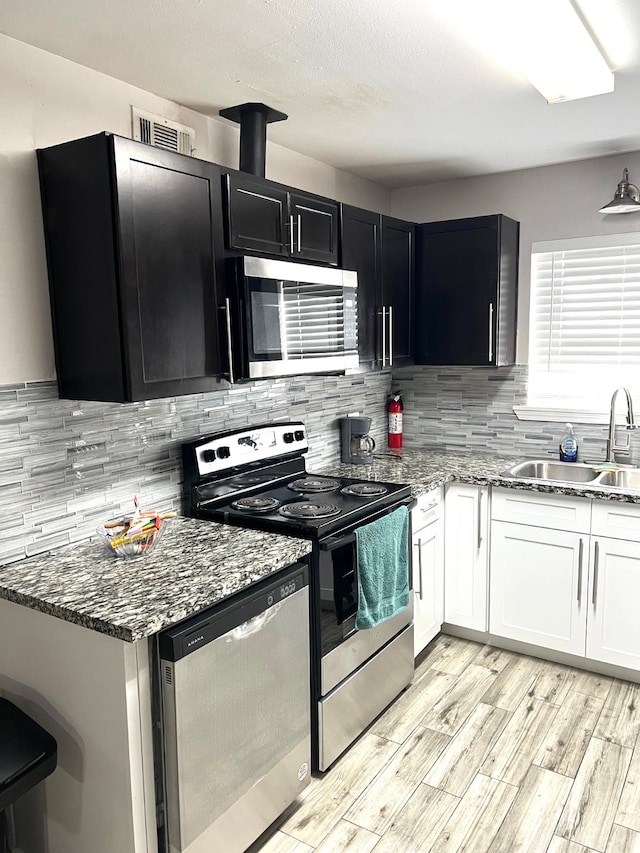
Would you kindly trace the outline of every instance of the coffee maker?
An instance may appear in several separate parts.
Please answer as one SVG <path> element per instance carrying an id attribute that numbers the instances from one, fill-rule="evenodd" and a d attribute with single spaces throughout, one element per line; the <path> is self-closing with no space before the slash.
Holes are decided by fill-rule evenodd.
<path id="1" fill-rule="evenodd" d="M 371 418 L 359 416 L 350 415 L 341 419 L 341 459 L 343 463 L 352 464 L 371 464 L 375 447 L 375 441 L 368 433 L 371 426 Z"/>

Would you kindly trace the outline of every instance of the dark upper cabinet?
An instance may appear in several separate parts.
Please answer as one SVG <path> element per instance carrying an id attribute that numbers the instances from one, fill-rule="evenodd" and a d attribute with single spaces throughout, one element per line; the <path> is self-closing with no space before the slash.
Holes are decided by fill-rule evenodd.
<path id="1" fill-rule="evenodd" d="M 381 298 L 381 218 L 379 214 L 342 204 L 341 213 L 341 268 L 355 270 L 358 275 L 357 302 L 358 306 L 358 328 L 359 356 L 361 363 L 372 364 L 377 361 L 377 334 L 380 323 L 377 313 Z"/>
<path id="2" fill-rule="evenodd" d="M 386 311 L 388 328 L 386 344 L 390 366 L 400 366 L 412 362 L 413 317 L 412 312 L 412 296 L 414 279 L 415 225 L 390 217 L 382 216 L 382 306 Z"/>
<path id="3" fill-rule="evenodd" d="M 228 174 L 223 178 L 226 182 L 227 212 L 226 222 L 227 228 L 227 244 L 229 248 L 246 251 L 289 257 L 289 237 L 288 198 L 286 190 L 269 187 L 269 192 L 265 191 L 264 183 L 261 179 L 239 174 Z"/>
<path id="4" fill-rule="evenodd" d="M 320 198 L 281 186 L 265 179 L 240 172 L 229 172 L 225 177 L 225 189 L 227 217 L 226 244 L 228 249 L 240 252 L 255 252 L 301 260 L 337 265 L 338 259 L 338 206 L 336 202 Z"/>
<path id="5" fill-rule="evenodd" d="M 418 364 L 503 366 L 515 363 L 519 234 L 519 223 L 503 215 L 495 215 L 417 225 L 416 231 L 415 328 L 415 360 Z"/>
<path id="6" fill-rule="evenodd" d="M 296 192 L 289 192 L 289 215 L 294 237 L 292 255 L 307 260 L 337 265 L 338 261 L 338 206 L 336 202 L 318 199 Z"/>
<path id="7" fill-rule="evenodd" d="M 216 284 L 222 284 L 223 241 L 220 169 L 212 164 L 104 133 L 38 151 L 59 391 L 62 398 L 129 402 L 220 389 L 222 368 L 218 328 L 224 328 L 224 294 L 216 292 Z"/>
<path id="8" fill-rule="evenodd" d="M 358 320 L 359 352 L 361 363 L 376 367 L 397 366 L 411 362 L 412 304 L 414 249 L 414 224 L 346 205 L 341 206 L 341 266 L 346 269 L 355 269 L 358 274 Z"/>

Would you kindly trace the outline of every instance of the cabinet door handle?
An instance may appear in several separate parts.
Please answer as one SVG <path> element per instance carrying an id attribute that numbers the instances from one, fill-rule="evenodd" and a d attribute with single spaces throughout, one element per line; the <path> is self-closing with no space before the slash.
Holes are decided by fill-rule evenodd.
<path id="1" fill-rule="evenodd" d="M 438 502 L 434 502 L 425 507 L 420 509 L 420 511 L 424 514 L 426 514 L 438 506 Z"/>
<path id="2" fill-rule="evenodd" d="M 482 506 L 482 492 L 480 488 L 478 488 L 478 499 L 477 522 L 477 549 L 479 550 L 481 546 L 482 538 L 481 524 L 482 514 L 481 508 Z"/>
<path id="3" fill-rule="evenodd" d="M 594 557 L 594 579 L 593 583 L 592 604 L 594 606 L 596 605 L 597 595 L 598 576 L 599 566 L 599 544 L 596 540 L 595 546 Z"/>
<path id="4" fill-rule="evenodd" d="M 493 303 L 489 303 L 489 335 L 488 339 L 489 343 L 488 351 L 490 364 L 493 360 L 493 318 L 494 310 Z"/>
<path id="5" fill-rule="evenodd" d="M 294 255 L 294 219 L 293 215 L 289 216 L 290 240 L 290 253 Z"/>
<path id="6" fill-rule="evenodd" d="M 393 364 L 393 307 L 390 305 L 388 309 L 389 335 L 389 366 L 391 367 Z"/>
<path id="7" fill-rule="evenodd" d="M 302 215 L 298 214 L 297 219 L 297 252 L 301 254 L 301 216 Z"/>
<path id="8" fill-rule="evenodd" d="M 421 538 L 418 538 L 418 542 L 413 545 L 418 548 L 418 575 L 420 587 L 418 592 L 420 601 L 424 600 L 423 599 L 423 591 L 422 550 L 422 542 Z"/>
<path id="9" fill-rule="evenodd" d="M 581 602 L 582 584 L 583 555 L 583 551 L 584 543 L 582 538 L 580 538 L 579 547 L 579 555 L 578 578 L 577 600 L 579 604 Z"/>
<path id="10" fill-rule="evenodd" d="M 233 361 L 232 336 L 230 300 L 227 296 L 225 299 L 225 305 L 220 307 L 220 310 L 225 311 L 226 317 L 227 352 L 229 364 L 229 380 L 231 384 L 235 384 Z"/>
<path id="11" fill-rule="evenodd" d="M 382 306 L 382 312 L 381 310 L 382 318 L 382 368 L 385 368 L 386 354 L 386 306 Z"/>

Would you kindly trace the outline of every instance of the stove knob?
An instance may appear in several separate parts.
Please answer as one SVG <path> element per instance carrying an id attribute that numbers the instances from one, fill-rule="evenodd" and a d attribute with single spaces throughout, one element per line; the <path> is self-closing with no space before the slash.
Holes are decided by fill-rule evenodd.
<path id="1" fill-rule="evenodd" d="M 302 441 L 304 438 L 304 432 L 301 430 L 297 430 L 299 431 L 295 431 L 294 435 L 296 441 Z"/>
<path id="2" fill-rule="evenodd" d="M 202 454 L 202 460 L 207 463 L 214 462 L 216 458 L 216 451 L 212 449 L 205 449 Z"/>
<path id="3" fill-rule="evenodd" d="M 226 459 L 230 457 L 230 448 L 227 446 L 221 446 L 217 451 L 217 457 L 220 459 Z"/>
<path id="4" fill-rule="evenodd" d="M 285 443 L 292 443 L 294 440 L 294 434 L 290 432 L 283 434 L 283 439 Z"/>

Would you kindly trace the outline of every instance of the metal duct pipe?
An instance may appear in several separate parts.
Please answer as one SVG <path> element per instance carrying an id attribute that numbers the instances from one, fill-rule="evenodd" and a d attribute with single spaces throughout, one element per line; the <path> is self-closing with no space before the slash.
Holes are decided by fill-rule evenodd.
<path id="1" fill-rule="evenodd" d="M 286 120 L 288 116 L 261 103 L 246 103 L 220 110 L 218 115 L 240 124 L 240 153 L 239 166 L 240 170 L 261 177 L 265 177 L 266 152 L 266 132 L 267 124 L 278 121 Z"/>

